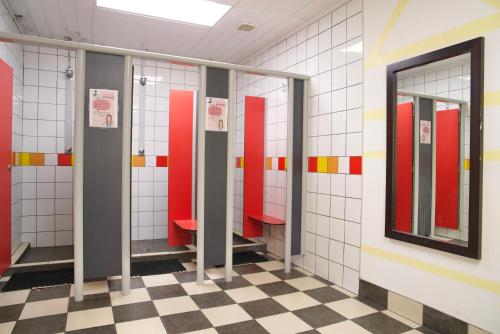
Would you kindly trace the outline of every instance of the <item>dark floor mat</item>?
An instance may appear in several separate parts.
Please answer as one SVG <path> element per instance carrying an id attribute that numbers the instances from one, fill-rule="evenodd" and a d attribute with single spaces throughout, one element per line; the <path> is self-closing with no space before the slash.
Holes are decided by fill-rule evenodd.
<path id="1" fill-rule="evenodd" d="M 250 244 L 254 244 L 254 242 L 248 239 L 246 239 L 241 236 L 234 233 L 233 234 L 233 245 L 239 245 Z"/>
<path id="2" fill-rule="evenodd" d="M 3 286 L 2 291 L 11 291 L 29 289 L 36 287 L 42 287 L 59 285 L 66 284 L 70 284 L 74 282 L 74 273 L 73 269 L 59 269 L 57 270 L 42 271 L 34 272 L 14 273 L 6 284 Z"/>
<path id="3" fill-rule="evenodd" d="M 166 260 L 149 261 L 133 262 L 132 265 L 131 272 L 132 276 L 144 276 L 170 273 L 186 271 L 186 268 L 182 265 L 180 261 L 176 259 L 168 259 Z"/>
<path id="4" fill-rule="evenodd" d="M 265 262 L 269 260 L 265 257 L 255 252 L 251 251 L 246 251 L 248 252 L 242 252 L 234 253 L 233 256 L 233 265 L 238 265 L 252 263 Z"/>

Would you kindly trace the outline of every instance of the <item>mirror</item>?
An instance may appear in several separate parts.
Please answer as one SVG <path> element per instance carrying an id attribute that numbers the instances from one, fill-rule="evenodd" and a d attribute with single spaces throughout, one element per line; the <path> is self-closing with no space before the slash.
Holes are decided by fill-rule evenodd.
<path id="1" fill-rule="evenodd" d="M 389 65 L 387 71 L 388 114 L 386 220 L 386 236 L 392 238 L 426 246 L 474 258 L 480 258 L 480 194 L 482 118 L 483 56 L 484 43 L 482 37 Z"/>

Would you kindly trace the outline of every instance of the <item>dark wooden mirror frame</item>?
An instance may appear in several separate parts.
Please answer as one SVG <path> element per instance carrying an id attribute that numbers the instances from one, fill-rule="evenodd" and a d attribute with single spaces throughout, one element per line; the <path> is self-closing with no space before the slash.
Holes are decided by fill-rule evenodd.
<path id="1" fill-rule="evenodd" d="M 386 187 L 386 211 L 385 236 L 394 239 L 476 259 L 481 259 L 481 230 L 482 176 L 482 149 L 483 133 L 482 129 L 483 111 L 483 95 L 484 37 L 479 37 L 474 39 L 401 61 L 387 66 L 387 122 Z M 471 55 L 470 112 L 471 116 L 470 125 L 470 163 L 469 210 L 469 233 L 467 246 L 462 246 L 430 238 L 394 230 L 395 222 L 395 207 L 393 203 L 393 190 L 395 165 L 394 119 L 397 94 L 397 73 L 401 71 L 468 53 Z"/>

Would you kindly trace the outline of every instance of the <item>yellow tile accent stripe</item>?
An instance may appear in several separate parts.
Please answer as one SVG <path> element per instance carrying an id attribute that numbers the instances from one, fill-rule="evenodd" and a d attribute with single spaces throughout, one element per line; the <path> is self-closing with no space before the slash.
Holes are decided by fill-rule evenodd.
<path id="1" fill-rule="evenodd" d="M 368 69 L 379 65 L 391 63 L 397 60 L 407 58 L 431 50 L 439 49 L 445 45 L 447 45 L 460 42 L 469 38 L 476 37 L 484 33 L 495 29 L 500 28 L 500 12 L 475 20 L 463 25 L 420 40 L 416 42 L 381 55 L 374 56 L 372 61 L 371 59 L 367 60 L 365 68 Z"/>
<path id="2" fill-rule="evenodd" d="M 44 166 L 45 162 L 45 157 L 44 153 L 29 153 L 29 165 L 32 166 Z"/>
<path id="3" fill-rule="evenodd" d="M 317 157 L 317 172 L 320 173 L 327 173 L 328 169 L 327 163 L 328 161 L 327 157 Z"/>
<path id="4" fill-rule="evenodd" d="M 474 287 L 492 292 L 500 295 L 500 282 L 482 278 L 448 268 L 442 267 L 434 264 L 419 260 L 406 256 L 391 252 L 375 247 L 364 244 L 362 244 L 361 249 L 363 253 L 382 258 L 387 260 L 405 265 L 413 268 L 457 281 Z"/>
<path id="5" fill-rule="evenodd" d="M 493 91 L 491 92 L 486 92 L 484 95 L 484 108 L 494 107 L 495 106 L 499 106 L 500 104 L 500 91 Z"/>
<path id="6" fill-rule="evenodd" d="M 145 165 L 145 156 L 132 155 L 132 167 L 144 167 Z"/>
<path id="7" fill-rule="evenodd" d="M 29 166 L 29 161 L 30 163 L 29 157 L 29 153 L 23 152 L 19 153 L 18 152 L 17 165 L 24 166 Z"/>
<path id="8" fill-rule="evenodd" d="M 266 169 L 268 170 L 272 170 L 273 163 L 272 162 L 272 157 L 266 157 Z"/>
<path id="9" fill-rule="evenodd" d="M 380 120 L 385 120 L 386 116 L 386 112 L 385 108 L 380 108 L 382 109 L 376 109 L 368 110 L 364 112 L 364 119 L 365 121 Z"/>
<path id="10" fill-rule="evenodd" d="M 470 159 L 464 159 L 464 170 L 470 170 Z"/>

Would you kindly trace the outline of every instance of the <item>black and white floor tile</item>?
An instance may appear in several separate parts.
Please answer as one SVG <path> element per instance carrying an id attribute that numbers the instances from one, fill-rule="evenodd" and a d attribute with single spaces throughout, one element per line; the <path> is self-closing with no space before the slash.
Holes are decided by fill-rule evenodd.
<path id="1" fill-rule="evenodd" d="M 132 278 L 132 293 L 122 297 L 120 278 L 113 277 L 106 280 L 85 283 L 85 298 L 83 302 L 75 302 L 73 296 L 73 286 L 68 285 L 10 292 L 0 292 L 0 333 L 170 333 L 195 333 L 199 334 L 220 333 L 360 333 L 390 334 L 409 333 L 429 333 L 426 329 L 393 313 L 359 301 L 356 296 L 347 291 L 297 268 L 289 274 L 284 273 L 282 261 L 271 261 L 262 263 L 234 266 L 233 281 L 229 283 L 224 281 L 224 268 L 206 270 L 206 279 L 203 287 L 196 284 L 195 266 L 191 263 L 184 265 L 188 268 L 187 272 Z"/>

